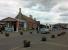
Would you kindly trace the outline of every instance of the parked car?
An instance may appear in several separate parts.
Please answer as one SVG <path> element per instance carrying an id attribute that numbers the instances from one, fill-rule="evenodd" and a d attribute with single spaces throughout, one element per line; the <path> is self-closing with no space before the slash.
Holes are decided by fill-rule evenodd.
<path id="1" fill-rule="evenodd" d="M 40 31 L 40 33 L 45 34 L 47 34 L 51 31 L 49 29 L 45 28 L 41 28 Z"/>

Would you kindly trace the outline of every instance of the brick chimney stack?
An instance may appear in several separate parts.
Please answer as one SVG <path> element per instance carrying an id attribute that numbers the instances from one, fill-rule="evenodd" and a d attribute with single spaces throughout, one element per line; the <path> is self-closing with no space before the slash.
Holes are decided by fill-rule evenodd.
<path id="1" fill-rule="evenodd" d="M 19 13 L 21 13 L 21 8 L 19 8 Z"/>

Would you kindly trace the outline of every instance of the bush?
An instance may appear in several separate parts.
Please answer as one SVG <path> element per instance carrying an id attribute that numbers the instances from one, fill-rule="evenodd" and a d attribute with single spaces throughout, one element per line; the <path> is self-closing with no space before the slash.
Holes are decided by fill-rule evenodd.
<path id="1" fill-rule="evenodd" d="M 30 41 L 24 40 L 24 47 L 30 47 Z"/>
<path id="2" fill-rule="evenodd" d="M 51 35 L 51 38 L 55 38 L 55 35 Z"/>
<path id="3" fill-rule="evenodd" d="M 9 37 L 9 33 L 5 33 L 5 36 L 8 37 Z"/>
<path id="4" fill-rule="evenodd" d="M 23 35 L 23 32 L 20 32 L 20 35 Z"/>
<path id="5" fill-rule="evenodd" d="M 42 41 L 46 41 L 46 37 L 42 37 Z"/>

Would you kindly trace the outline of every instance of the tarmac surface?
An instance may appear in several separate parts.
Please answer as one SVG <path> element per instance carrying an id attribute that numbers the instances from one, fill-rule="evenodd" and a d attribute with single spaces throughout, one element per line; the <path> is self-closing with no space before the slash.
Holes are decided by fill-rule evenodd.
<path id="1" fill-rule="evenodd" d="M 10 33 L 10 36 L 9 37 L 5 37 L 5 35 L 4 34 L 0 34 L 0 50 L 68 50 L 68 30 L 58 30 L 56 31 L 51 31 L 50 34 L 46 34 L 36 33 L 36 31 L 31 31 L 34 33 L 30 34 L 30 32 L 24 32 L 23 35 L 20 35 L 20 33 Z M 31 42 L 31 47 L 25 48 L 23 46 L 23 41 L 26 40 L 27 40 Z M 66 33 L 66 34 L 59 36 L 56 35 L 62 32 L 63 31 L 67 32 Z M 41 41 L 42 37 L 46 37 L 47 41 L 43 41 L 45 42 Z M 55 38 L 51 38 L 51 35 L 55 35 L 56 37 Z"/>

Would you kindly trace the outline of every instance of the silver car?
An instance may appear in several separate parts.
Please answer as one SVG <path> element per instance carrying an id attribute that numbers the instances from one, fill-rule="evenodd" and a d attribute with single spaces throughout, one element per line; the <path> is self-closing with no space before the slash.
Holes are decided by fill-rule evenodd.
<path id="1" fill-rule="evenodd" d="M 45 28 L 41 28 L 40 31 L 40 33 L 45 34 L 49 33 L 49 29 Z"/>

